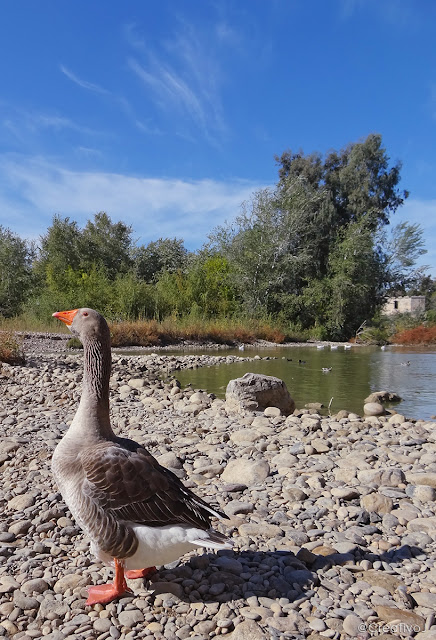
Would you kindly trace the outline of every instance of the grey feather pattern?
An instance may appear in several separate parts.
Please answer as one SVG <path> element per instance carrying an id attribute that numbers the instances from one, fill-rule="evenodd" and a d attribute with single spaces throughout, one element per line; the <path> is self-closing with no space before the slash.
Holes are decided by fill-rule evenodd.
<path id="1" fill-rule="evenodd" d="M 213 508 L 186 488 L 172 472 L 162 467 L 148 451 L 138 444 L 130 440 L 121 438 L 114 441 L 103 441 L 89 448 L 83 448 L 79 455 L 85 479 L 83 485 L 83 509 L 89 533 L 103 550 L 114 557 L 129 557 L 135 553 L 138 544 L 134 531 L 125 523 L 132 522 L 153 527 L 169 525 L 186 525 L 205 530 L 209 529 L 212 516 L 227 518 L 225 514 Z M 214 532 L 214 536 L 226 540 L 221 534 Z"/>

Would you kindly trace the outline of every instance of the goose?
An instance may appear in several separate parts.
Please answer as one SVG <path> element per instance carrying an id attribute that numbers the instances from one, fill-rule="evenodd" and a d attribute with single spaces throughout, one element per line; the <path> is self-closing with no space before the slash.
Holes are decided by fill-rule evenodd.
<path id="1" fill-rule="evenodd" d="M 336 350 L 338 349 L 338 345 L 332 345 L 330 346 L 331 350 Z"/>
<path id="2" fill-rule="evenodd" d="M 410 366 L 411 362 L 410 364 L 410 361 L 404 361 L 406 362 L 401 362 L 400 365 L 403 366 Z"/>
<path id="3" fill-rule="evenodd" d="M 325 348 L 325 345 L 317 345 L 317 349 L 320 350 Z"/>
<path id="4" fill-rule="evenodd" d="M 139 444 L 129 439 L 116 436 L 111 427 L 109 412 L 109 381 L 111 369 L 110 333 L 106 320 L 96 311 L 87 307 L 67 311 L 55 312 L 53 316 L 64 322 L 83 343 L 84 353 L 84 373 L 80 403 L 70 427 L 54 451 L 52 462 L 52 472 L 59 489 L 74 518 L 91 541 L 91 550 L 99 561 L 115 568 L 114 583 L 88 587 L 87 605 L 106 604 L 130 591 L 125 578 L 144 578 L 155 571 L 155 566 L 169 563 L 195 548 L 228 549 L 233 547 L 227 537 L 209 527 L 213 516 L 223 519 L 228 517 L 209 505 L 185 487 L 172 472 L 162 467 L 152 455 Z"/>
<path id="5" fill-rule="evenodd" d="M 344 350 L 349 350 L 351 349 L 351 345 L 347 344 L 344 344 Z"/>
<path id="6" fill-rule="evenodd" d="M 332 369 L 332 367 L 323 367 L 322 370 L 322 372 L 327 373 L 331 371 Z"/>

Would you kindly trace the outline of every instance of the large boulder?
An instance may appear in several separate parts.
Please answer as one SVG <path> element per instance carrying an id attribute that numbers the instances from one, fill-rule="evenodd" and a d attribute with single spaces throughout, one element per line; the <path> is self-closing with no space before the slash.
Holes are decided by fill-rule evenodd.
<path id="1" fill-rule="evenodd" d="M 228 383 L 226 391 L 226 406 L 230 411 L 243 412 L 244 410 L 259 411 L 263 411 L 268 407 L 278 407 L 283 414 L 288 415 L 294 411 L 295 407 L 295 402 L 291 397 L 284 382 L 280 379 L 272 376 L 252 373 L 247 373 L 240 378 L 234 379 Z"/>
<path id="2" fill-rule="evenodd" d="M 377 391 L 370 394 L 364 401 L 364 403 L 378 403 L 382 404 L 388 402 L 398 402 L 402 400 L 402 399 L 397 393 L 384 390 L 385 391 Z"/>

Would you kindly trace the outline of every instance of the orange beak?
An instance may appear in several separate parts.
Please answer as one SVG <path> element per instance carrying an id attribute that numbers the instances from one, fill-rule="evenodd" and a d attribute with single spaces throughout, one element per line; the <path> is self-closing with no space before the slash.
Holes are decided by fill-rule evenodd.
<path id="1" fill-rule="evenodd" d="M 73 322 L 74 318 L 78 311 L 78 309 L 73 309 L 75 310 L 62 311 L 56 312 L 52 314 L 52 316 L 57 318 L 66 324 L 67 326 L 71 326 L 72 322 Z"/>

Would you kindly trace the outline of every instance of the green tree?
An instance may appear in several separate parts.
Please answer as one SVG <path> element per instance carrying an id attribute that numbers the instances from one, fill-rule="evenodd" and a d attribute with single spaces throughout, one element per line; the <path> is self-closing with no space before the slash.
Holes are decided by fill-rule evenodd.
<path id="1" fill-rule="evenodd" d="M 126 273 L 132 265 L 131 253 L 132 249 L 132 228 L 121 222 L 113 223 L 110 217 L 104 212 L 100 212 L 94 215 L 94 221 L 88 221 L 81 235 L 81 267 L 83 271 L 88 271 L 93 264 L 105 271 L 110 280 L 114 280 L 118 273 Z"/>
<path id="2" fill-rule="evenodd" d="M 319 257 L 331 214 L 328 195 L 324 190 L 315 191 L 303 178 L 288 178 L 285 184 L 281 184 L 275 189 L 265 189 L 257 192 L 250 201 L 243 204 L 241 213 L 232 225 L 226 225 L 215 230 L 211 237 L 212 243 L 228 260 L 232 268 L 236 285 L 249 313 L 264 314 L 280 312 L 283 293 L 298 295 L 310 277 L 319 276 Z"/>
<path id="3" fill-rule="evenodd" d="M 408 295 L 417 296 L 425 296 L 426 300 L 426 309 L 432 311 L 436 310 L 436 278 L 434 278 L 430 275 L 424 275 L 419 278 L 407 292 Z"/>
<path id="4" fill-rule="evenodd" d="M 419 224 L 411 224 L 407 222 L 402 222 L 393 227 L 389 236 L 386 232 L 381 232 L 378 237 L 381 252 L 384 256 L 385 274 L 385 289 L 392 294 L 405 293 L 410 289 L 416 289 L 423 277 L 425 272 L 428 267 L 424 266 L 418 267 L 416 265 L 418 259 L 427 252 L 423 235 L 423 231 Z"/>
<path id="5" fill-rule="evenodd" d="M 32 260 L 34 253 L 32 246 L 11 231 L 10 229 L 0 226 L 0 315 L 7 317 L 13 316 L 19 313 L 31 290 L 33 282 L 31 267 Z"/>
<path id="6" fill-rule="evenodd" d="M 52 225 L 47 229 L 46 234 L 40 237 L 40 248 L 38 258 L 35 265 L 35 271 L 44 282 L 47 275 L 47 270 L 50 268 L 52 280 L 59 278 L 58 288 L 64 287 L 63 275 L 67 268 L 74 270 L 79 270 L 83 258 L 82 253 L 81 232 L 76 222 L 71 220 L 67 217 L 63 218 L 57 214 L 53 217 Z"/>
<path id="7" fill-rule="evenodd" d="M 389 223 L 390 215 L 395 212 L 408 196 L 408 192 L 399 190 L 401 163 L 398 162 L 389 168 L 389 158 L 382 144 L 382 137 L 378 134 L 370 134 L 364 141 L 350 144 L 339 152 L 331 151 L 324 160 L 319 153 L 306 156 L 301 152 L 293 154 L 290 150 L 275 158 L 279 165 L 279 177 L 281 184 L 291 177 L 302 177 L 316 189 L 328 188 L 335 212 L 332 232 L 342 226 L 365 217 L 367 227 L 372 230 Z"/>
<path id="8" fill-rule="evenodd" d="M 138 247 L 134 252 L 134 268 L 138 278 L 142 279 L 148 282 L 152 282 L 158 279 L 161 272 L 165 271 L 173 273 L 179 270 L 183 272 L 186 268 L 188 263 L 188 252 L 184 246 L 183 240 L 174 238 L 161 238 L 156 241 L 152 241 L 148 245 Z"/>
<path id="9" fill-rule="evenodd" d="M 342 229 L 331 252 L 329 260 L 329 298 L 325 308 L 324 322 L 330 338 L 350 338 L 363 321 L 368 320 L 372 317 L 383 299 L 380 284 L 383 278 L 383 262 L 374 244 L 374 235 L 364 219 L 360 222 L 354 222 Z"/>
<path id="10" fill-rule="evenodd" d="M 200 252 L 192 262 L 187 275 L 187 285 L 192 300 L 191 307 L 195 304 L 199 314 L 208 318 L 215 316 L 229 316 L 235 312 L 237 304 L 237 294 L 233 280 L 230 263 L 224 256 L 217 254 L 210 255 L 206 252 Z"/>
<path id="11" fill-rule="evenodd" d="M 168 271 L 162 271 L 159 276 L 154 286 L 154 317 L 159 320 L 171 315 L 178 316 L 186 315 L 190 312 L 192 301 L 191 291 L 187 281 L 187 277 L 180 270 L 172 273 Z"/>
<path id="12" fill-rule="evenodd" d="M 153 286 L 137 278 L 133 272 L 129 272 L 125 274 L 119 274 L 111 284 L 110 307 L 110 317 L 114 320 L 134 320 L 138 318 L 153 318 L 155 309 L 155 298 Z"/>

